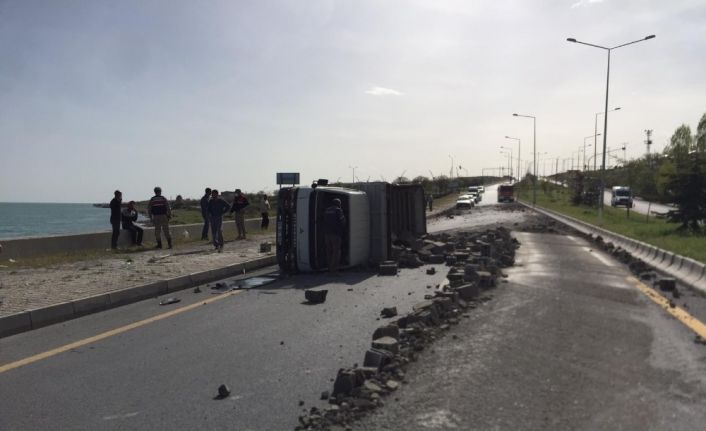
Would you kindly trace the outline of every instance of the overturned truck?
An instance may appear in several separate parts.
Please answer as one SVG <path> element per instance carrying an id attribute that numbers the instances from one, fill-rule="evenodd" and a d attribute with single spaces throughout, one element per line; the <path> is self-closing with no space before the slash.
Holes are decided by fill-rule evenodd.
<path id="1" fill-rule="evenodd" d="M 314 187 L 286 187 L 279 191 L 278 202 L 276 247 L 278 263 L 282 270 L 288 272 L 303 272 L 323 270 L 327 267 L 324 237 L 323 215 L 326 208 L 330 206 L 335 198 L 340 199 L 346 220 L 345 232 L 342 238 L 341 267 L 346 268 L 360 265 L 381 263 L 390 257 L 393 241 L 397 238 L 412 235 L 417 236 L 426 233 L 425 198 L 423 188 L 418 185 L 395 185 L 383 182 L 353 184 L 351 188 L 322 186 Z"/>

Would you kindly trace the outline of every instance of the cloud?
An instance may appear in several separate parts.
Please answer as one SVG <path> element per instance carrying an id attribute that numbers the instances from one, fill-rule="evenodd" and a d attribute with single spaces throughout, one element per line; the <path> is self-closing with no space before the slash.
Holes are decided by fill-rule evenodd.
<path id="1" fill-rule="evenodd" d="M 605 0 L 580 0 L 573 4 L 572 4 L 571 8 L 585 7 L 590 5 L 592 4 L 601 3 Z"/>
<path id="2" fill-rule="evenodd" d="M 393 89 L 381 87 L 373 87 L 369 89 L 364 93 L 369 94 L 375 96 L 399 96 L 403 95 L 403 93 L 399 91 Z"/>

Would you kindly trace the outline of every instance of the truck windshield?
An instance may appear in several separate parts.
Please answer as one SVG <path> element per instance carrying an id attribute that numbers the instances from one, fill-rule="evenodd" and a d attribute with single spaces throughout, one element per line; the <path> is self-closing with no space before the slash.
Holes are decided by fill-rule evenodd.
<path id="1" fill-rule="evenodd" d="M 628 197 L 630 196 L 630 191 L 626 190 L 617 190 L 615 194 L 617 195 L 615 196 Z"/>

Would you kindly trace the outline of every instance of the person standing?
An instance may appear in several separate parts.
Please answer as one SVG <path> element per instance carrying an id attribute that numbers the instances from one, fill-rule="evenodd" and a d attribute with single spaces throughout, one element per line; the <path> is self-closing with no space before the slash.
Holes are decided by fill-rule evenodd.
<path id="1" fill-rule="evenodd" d="M 209 199 L 210 199 L 212 192 L 211 188 L 206 188 L 204 196 L 200 199 L 200 204 L 202 216 L 204 223 L 204 227 L 203 225 L 201 240 L 208 240 L 208 236 L 210 216 L 208 212 Z"/>
<path id="2" fill-rule="evenodd" d="M 110 207 L 111 213 L 110 218 L 110 222 L 112 226 L 111 247 L 112 250 L 116 250 L 119 236 L 120 232 L 121 214 L 121 210 L 122 194 L 118 189 L 114 193 L 114 198 L 110 202 Z"/>
<path id="3" fill-rule="evenodd" d="M 244 218 L 244 211 L 247 206 L 249 206 L 249 202 L 246 196 L 242 193 L 240 189 L 235 189 L 235 197 L 230 211 L 231 213 L 235 212 L 235 220 L 236 226 L 238 233 L 238 237 L 235 239 L 246 239 L 246 234 Z"/>
<path id="4" fill-rule="evenodd" d="M 260 203 L 260 211 L 262 219 L 261 222 L 261 230 L 267 230 L 269 226 L 269 216 L 270 204 L 267 195 L 263 193 L 262 199 Z"/>
<path id="5" fill-rule="evenodd" d="M 340 199 L 336 198 L 332 200 L 332 205 L 327 208 L 324 213 L 324 225 L 326 256 L 329 272 L 334 274 L 338 273 L 338 269 L 340 264 L 342 239 L 345 227 L 345 217 L 341 208 L 341 203 Z"/>
<path id="6" fill-rule="evenodd" d="M 427 196 L 427 200 L 428 210 L 431 211 L 432 211 L 433 205 L 433 197 L 431 193 L 428 195 Z"/>
<path id="7" fill-rule="evenodd" d="M 130 233 L 133 245 L 142 246 L 143 230 L 142 228 L 134 224 L 138 217 L 138 214 L 135 208 L 135 202 L 131 200 L 128 204 L 127 208 L 123 209 L 121 214 L 122 218 L 122 225 L 123 229 L 129 231 Z"/>
<path id="8" fill-rule="evenodd" d="M 210 218 L 210 222 L 214 247 L 219 253 L 222 252 L 224 243 L 222 227 L 223 219 L 223 215 L 227 213 L 230 207 L 226 201 L 220 196 L 218 190 L 211 190 L 211 196 L 207 206 L 207 212 Z"/>
<path id="9" fill-rule="evenodd" d="M 162 191 L 160 187 L 155 187 L 154 190 L 155 195 L 150 200 L 148 206 L 148 212 L 150 219 L 154 224 L 156 241 L 157 243 L 156 248 L 162 249 L 161 233 L 163 232 L 168 242 L 168 248 L 172 249 L 172 238 L 169 229 L 169 220 L 171 217 L 171 209 L 168 200 L 162 195 Z"/>

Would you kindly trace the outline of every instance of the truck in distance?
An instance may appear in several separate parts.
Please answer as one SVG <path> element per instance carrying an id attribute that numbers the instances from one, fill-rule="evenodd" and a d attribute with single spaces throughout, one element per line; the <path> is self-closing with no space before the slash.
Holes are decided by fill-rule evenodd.
<path id="1" fill-rule="evenodd" d="M 614 186 L 611 190 L 611 207 L 624 206 L 627 208 L 632 208 L 633 204 L 633 196 L 630 187 L 622 186 Z"/>
<path id="2" fill-rule="evenodd" d="M 514 186 L 507 184 L 500 184 L 497 189 L 497 202 L 515 202 L 514 191 Z"/>

